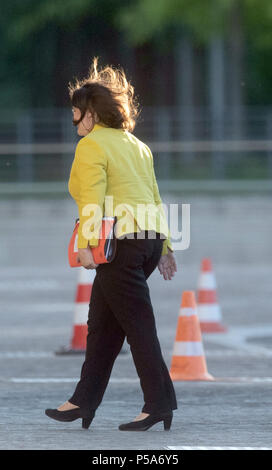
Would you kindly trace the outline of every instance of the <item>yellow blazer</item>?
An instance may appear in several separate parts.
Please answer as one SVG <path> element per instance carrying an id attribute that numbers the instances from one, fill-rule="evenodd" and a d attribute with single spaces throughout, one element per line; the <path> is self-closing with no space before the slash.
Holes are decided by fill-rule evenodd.
<path id="1" fill-rule="evenodd" d="M 99 233 L 102 216 L 117 215 L 116 234 L 117 239 L 128 233 L 137 232 L 141 230 L 154 230 L 164 235 L 162 254 L 167 254 L 167 246 L 173 251 L 170 239 L 170 233 L 155 177 L 152 154 L 149 147 L 129 132 L 96 124 L 91 132 L 82 138 L 77 144 L 75 154 L 70 173 L 68 185 L 69 192 L 78 205 L 80 223 L 78 233 L 78 247 L 97 246 L 99 241 Z M 145 206 L 149 203 L 153 206 Z"/>

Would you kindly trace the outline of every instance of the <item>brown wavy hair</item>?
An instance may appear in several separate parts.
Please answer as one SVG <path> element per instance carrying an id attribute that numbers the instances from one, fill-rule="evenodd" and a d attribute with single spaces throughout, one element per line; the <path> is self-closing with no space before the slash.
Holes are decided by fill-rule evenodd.
<path id="1" fill-rule="evenodd" d="M 87 110 L 91 111 L 93 115 L 96 113 L 100 122 L 111 128 L 122 129 L 130 131 L 134 130 L 139 112 L 138 111 L 138 102 L 134 95 L 134 88 L 127 79 L 123 68 L 118 69 L 108 65 L 104 68 L 98 69 L 98 58 L 94 58 L 89 70 L 87 78 L 80 80 L 76 78 L 75 84 L 69 82 L 68 88 L 72 106 L 79 108 L 81 112 L 81 119 L 73 122 L 76 126 L 84 117 Z"/>

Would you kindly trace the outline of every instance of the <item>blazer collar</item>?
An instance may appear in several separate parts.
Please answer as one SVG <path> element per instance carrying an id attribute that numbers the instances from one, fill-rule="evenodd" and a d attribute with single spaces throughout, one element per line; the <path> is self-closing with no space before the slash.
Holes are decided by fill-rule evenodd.
<path id="1" fill-rule="evenodd" d="M 109 127 L 103 124 L 100 124 L 96 123 L 93 128 L 91 132 L 105 128 Z"/>

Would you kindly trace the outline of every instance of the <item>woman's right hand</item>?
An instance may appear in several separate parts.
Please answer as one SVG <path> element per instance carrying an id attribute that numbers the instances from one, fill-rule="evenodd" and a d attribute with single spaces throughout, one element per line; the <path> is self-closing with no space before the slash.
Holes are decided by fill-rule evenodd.
<path id="1" fill-rule="evenodd" d="M 78 254 L 77 261 L 81 263 L 82 266 L 86 269 L 94 269 L 98 267 L 98 264 L 95 264 L 90 246 L 86 248 L 79 248 L 78 250 Z"/>
<path id="2" fill-rule="evenodd" d="M 175 257 L 172 251 L 168 249 L 168 253 L 162 256 L 161 256 L 160 260 L 158 264 L 158 268 L 160 272 L 163 276 L 165 280 L 171 280 L 174 275 L 175 272 L 177 272 L 177 266 L 176 262 Z"/>

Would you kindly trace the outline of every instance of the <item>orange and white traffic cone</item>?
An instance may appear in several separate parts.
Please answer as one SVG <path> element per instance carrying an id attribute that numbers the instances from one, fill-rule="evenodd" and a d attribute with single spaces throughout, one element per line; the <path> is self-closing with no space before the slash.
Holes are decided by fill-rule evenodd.
<path id="1" fill-rule="evenodd" d="M 209 333 L 210 332 L 223 332 L 227 331 L 227 328 L 221 324 L 222 318 L 221 310 L 219 305 L 217 301 L 216 288 L 216 282 L 215 277 L 213 272 L 211 260 L 208 258 L 204 258 L 202 261 L 201 272 L 199 279 L 197 295 L 197 303 L 198 305 L 197 310 L 199 318 L 201 331 Z"/>
<path id="2" fill-rule="evenodd" d="M 96 272 L 94 269 L 90 270 L 85 269 L 84 267 L 79 267 L 79 278 L 77 288 L 75 303 L 75 309 L 73 330 L 71 342 L 70 346 L 67 348 L 63 348 L 56 354 L 69 354 L 84 353 L 86 349 L 86 344 L 88 327 L 87 325 L 89 306 L 91 295 L 92 287 L 94 279 Z"/>
<path id="3" fill-rule="evenodd" d="M 202 381 L 200 380 L 211 381 L 215 379 L 208 372 L 202 342 L 201 332 L 197 313 L 197 309 L 194 291 L 185 291 L 182 295 L 175 342 L 170 372 L 170 376 L 173 381 L 184 381 L 188 380 L 195 381 Z"/>

